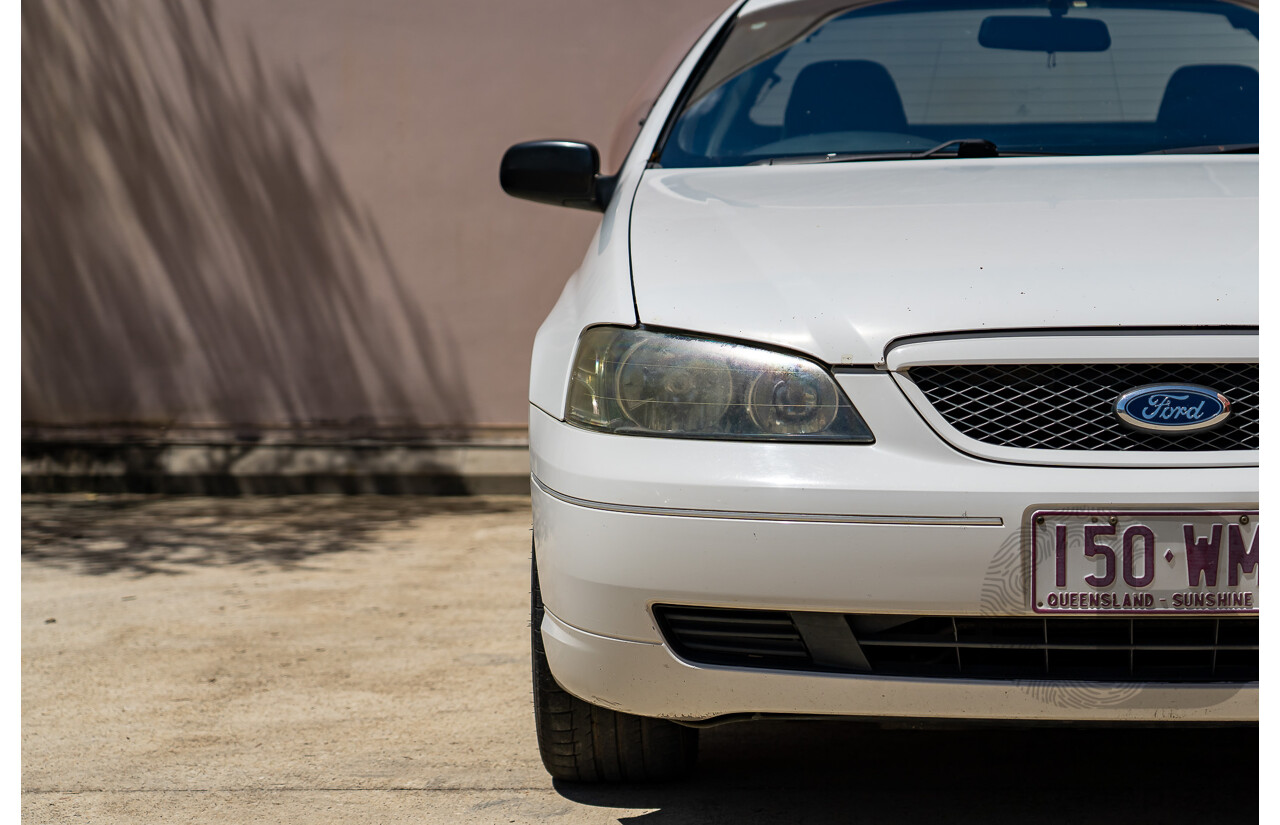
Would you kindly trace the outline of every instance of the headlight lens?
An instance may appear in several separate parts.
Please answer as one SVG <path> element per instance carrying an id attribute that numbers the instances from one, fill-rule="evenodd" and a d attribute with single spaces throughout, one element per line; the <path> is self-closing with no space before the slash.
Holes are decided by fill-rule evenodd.
<path id="1" fill-rule="evenodd" d="M 580 337 L 566 408 L 567 421 L 581 426 L 617 433 L 727 439 L 811 440 L 871 443 L 874 436 L 824 367 L 797 356 L 717 340 L 617 327 L 592 327 Z"/>

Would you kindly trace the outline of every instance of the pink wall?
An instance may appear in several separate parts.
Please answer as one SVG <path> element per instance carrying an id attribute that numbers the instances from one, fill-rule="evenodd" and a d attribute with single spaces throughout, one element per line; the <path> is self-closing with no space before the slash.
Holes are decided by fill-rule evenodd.
<path id="1" fill-rule="evenodd" d="M 534 332 L 582 255 L 599 216 L 509 199 L 497 187 L 497 161 L 510 143 L 544 136 L 593 140 L 606 154 L 623 108 L 663 52 L 696 36 L 727 0 L 219 0 L 204 10 L 194 2 L 35 0 L 23 6 L 23 416 L 26 426 L 162 425 L 170 427 L 339 428 L 519 425 L 526 419 L 528 356 Z"/>

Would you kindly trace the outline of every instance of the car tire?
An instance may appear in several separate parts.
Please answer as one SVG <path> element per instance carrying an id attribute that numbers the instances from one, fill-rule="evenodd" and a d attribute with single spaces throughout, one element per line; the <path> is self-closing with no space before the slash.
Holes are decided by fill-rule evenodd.
<path id="1" fill-rule="evenodd" d="M 678 778 L 691 772 L 697 757 L 698 730 L 668 721 L 618 712 L 583 701 L 564 690 L 551 675 L 540 631 L 544 610 L 541 598 L 535 557 L 531 575 L 531 631 L 533 691 L 537 739 L 543 764 L 553 779 L 576 782 L 599 783 L 651 782 Z"/>

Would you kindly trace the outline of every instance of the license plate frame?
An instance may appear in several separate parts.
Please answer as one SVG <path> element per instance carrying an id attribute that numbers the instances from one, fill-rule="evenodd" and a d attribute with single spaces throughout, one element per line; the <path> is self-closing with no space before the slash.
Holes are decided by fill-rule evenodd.
<path id="1" fill-rule="evenodd" d="M 1031 609 L 1036 614 L 1124 616 L 1143 615 L 1258 615 L 1258 509 L 1221 510 L 1107 510 L 1046 508 L 1032 512 L 1029 517 L 1031 564 Z M 1065 542 L 1058 529 L 1066 528 Z"/>

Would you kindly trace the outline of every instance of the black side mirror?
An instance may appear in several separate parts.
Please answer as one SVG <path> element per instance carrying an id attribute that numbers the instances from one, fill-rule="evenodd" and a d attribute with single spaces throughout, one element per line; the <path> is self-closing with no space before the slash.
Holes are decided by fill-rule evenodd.
<path id="1" fill-rule="evenodd" d="M 501 160 L 500 183 L 504 191 L 512 196 L 550 204 L 604 212 L 612 195 L 616 177 L 599 175 L 599 154 L 595 146 L 588 143 L 556 140 L 543 140 L 517 144 L 508 149 Z"/>

